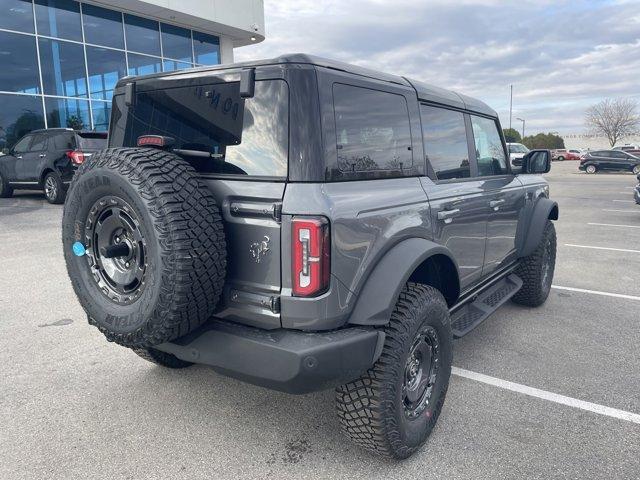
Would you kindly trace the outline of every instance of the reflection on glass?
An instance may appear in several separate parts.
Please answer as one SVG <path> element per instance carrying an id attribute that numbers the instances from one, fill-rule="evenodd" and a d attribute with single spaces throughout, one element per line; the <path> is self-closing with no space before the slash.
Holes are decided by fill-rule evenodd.
<path id="1" fill-rule="evenodd" d="M 44 118 L 41 97 L 24 95 L 18 95 L 0 94 L 0 104 L 3 106 L 0 109 L 0 149 L 6 150 L 10 148 L 23 136 L 29 132 L 36 129 L 44 128 Z"/>
<path id="2" fill-rule="evenodd" d="M 408 110 L 404 97 L 390 93 L 346 85 L 336 84 L 333 91 L 338 149 L 338 165 L 340 170 L 345 173 L 382 170 L 397 171 L 412 167 L 411 139 Z"/>
<path id="3" fill-rule="evenodd" d="M 85 100 L 64 99 L 52 98 L 45 98 L 45 106 L 48 125 L 49 128 L 72 128 L 76 130 L 90 129 L 91 126 L 89 108 L 89 102 Z"/>
<path id="4" fill-rule="evenodd" d="M 156 56 L 160 56 L 160 43 L 159 22 L 127 14 L 125 14 L 125 30 L 126 34 L 127 50 Z"/>
<path id="5" fill-rule="evenodd" d="M 34 33 L 33 14 L 31 1 L 21 0 L 0 0 L 0 28 L 4 28 L 14 30 L 19 32 Z"/>
<path id="6" fill-rule="evenodd" d="M 56 95 L 74 97 L 87 97 L 86 74 L 83 48 L 80 44 L 40 38 L 39 43 L 44 93 L 50 95 Z"/>
<path id="7" fill-rule="evenodd" d="M 163 62 L 163 71 L 166 72 L 174 71 L 183 69 L 190 68 L 193 66 L 191 63 L 179 62 L 180 61 L 166 60 L 166 58 Z"/>
<path id="8" fill-rule="evenodd" d="M 422 105 L 421 110 L 422 128 L 426 156 L 439 180 L 459 178 L 465 178 L 470 176 L 470 166 L 468 158 L 468 149 L 464 117 L 462 113 L 441 108 Z"/>
<path id="9" fill-rule="evenodd" d="M 91 104 L 93 116 L 94 130 L 97 131 L 108 131 L 111 109 L 111 102 L 92 101 Z"/>
<path id="10" fill-rule="evenodd" d="M 195 60 L 195 64 L 208 65 L 215 65 L 220 63 L 219 56 L 220 58 L 219 49 L 219 38 L 214 36 L 194 31 L 193 34 L 193 41 Z"/>
<path id="11" fill-rule="evenodd" d="M 162 38 L 163 56 L 169 58 L 191 63 L 193 61 L 192 56 L 192 51 L 191 34 L 190 30 L 175 26 L 166 24 L 161 24 Z"/>
<path id="12" fill-rule="evenodd" d="M 129 64 L 128 73 L 130 75 L 143 75 L 162 72 L 162 68 L 161 59 L 142 55 L 128 53 L 128 66 Z"/>
<path id="13" fill-rule="evenodd" d="M 215 85 L 213 95 L 207 97 L 201 87 L 189 87 L 151 94 L 138 94 L 134 109 L 124 116 L 125 107 L 122 94 L 114 97 L 114 126 L 111 133 L 113 143 L 128 146 L 135 146 L 139 136 L 153 134 L 174 137 L 176 148 L 212 153 L 212 158 L 194 157 L 193 161 L 197 161 L 199 171 L 221 174 L 285 177 L 287 173 L 288 143 L 288 88 L 283 80 L 256 81 L 254 98 L 245 99 L 241 128 L 233 118 L 240 119 L 241 111 L 233 108 L 240 104 L 238 83 Z M 235 146 L 230 139 L 235 136 L 237 129 L 242 131 L 241 143 Z"/>
<path id="14" fill-rule="evenodd" d="M 506 156 L 496 122 L 492 119 L 472 115 L 471 118 L 475 143 L 478 168 L 478 176 L 504 175 L 508 172 L 507 165 Z"/>
<path id="15" fill-rule="evenodd" d="M 79 3 L 72 0 L 35 0 L 35 8 L 37 25 L 39 34 L 54 37 L 68 39 L 78 41 L 82 41 L 80 13 Z"/>
<path id="16" fill-rule="evenodd" d="M 98 47 L 91 47 L 87 46 L 86 48 L 89 78 L 89 86 L 92 99 L 110 100 L 112 96 L 114 88 L 119 78 L 126 76 L 126 65 L 124 52 L 116 51 Z"/>
<path id="17" fill-rule="evenodd" d="M 36 37 L 5 32 L 0 32 L 0 60 L 1 64 L 0 73 L 0 90 L 35 94 L 40 93 L 35 38 Z"/>
<path id="18" fill-rule="evenodd" d="M 122 13 L 88 4 L 82 4 L 85 39 L 87 43 L 123 49 L 124 45 L 122 18 Z"/>

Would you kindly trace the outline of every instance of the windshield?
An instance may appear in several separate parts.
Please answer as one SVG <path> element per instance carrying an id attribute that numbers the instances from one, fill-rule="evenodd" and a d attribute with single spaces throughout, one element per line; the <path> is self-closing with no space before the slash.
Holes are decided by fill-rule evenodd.
<path id="1" fill-rule="evenodd" d="M 509 148 L 509 153 L 528 153 L 529 149 L 525 146 L 521 144 L 511 144 L 507 147 Z"/>
<path id="2" fill-rule="evenodd" d="M 204 86 L 175 88 L 141 93 L 137 95 L 135 107 L 127 110 L 122 95 L 114 97 L 114 108 L 110 136 L 110 146 L 136 146 L 138 137 L 146 135 L 158 135 L 170 137 L 174 140 L 172 148 L 182 155 L 200 172 L 209 173 L 277 177 L 286 177 L 288 158 L 288 86 L 283 80 L 256 81 L 254 97 L 240 100 L 237 96 L 239 82 L 233 82 Z"/>

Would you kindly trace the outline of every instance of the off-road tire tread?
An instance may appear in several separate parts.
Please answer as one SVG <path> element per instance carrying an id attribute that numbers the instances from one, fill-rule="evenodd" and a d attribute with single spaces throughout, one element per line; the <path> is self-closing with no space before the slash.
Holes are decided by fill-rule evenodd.
<path id="1" fill-rule="evenodd" d="M 128 347 L 148 347 L 169 341 L 189 333 L 205 322 L 213 313 L 222 293 L 226 272 L 226 242 L 219 208 L 212 193 L 191 165 L 173 153 L 150 148 L 109 148 L 94 154 L 80 166 L 67 194 L 71 197 L 83 194 L 75 191 L 79 180 L 83 175 L 95 169 L 104 168 L 116 171 L 134 187 L 151 215 L 160 250 L 159 281 L 161 291 L 149 319 L 138 329 L 130 333 L 115 333 L 101 325 L 89 316 L 89 323 L 95 325 L 109 340 Z M 78 279 L 72 278 L 74 287 L 78 293 Z"/>
<path id="2" fill-rule="evenodd" d="M 411 326 L 422 320 L 416 316 L 424 304 L 431 304 L 442 310 L 442 318 L 446 319 L 446 327 L 451 341 L 451 329 L 447 304 L 441 293 L 433 287 L 415 283 L 407 283 L 399 297 L 389 323 L 384 329 L 386 337 L 382 353 L 374 366 L 358 379 L 336 388 L 336 404 L 337 412 L 342 429 L 354 443 L 374 453 L 389 458 L 400 459 L 410 457 L 423 443 L 410 447 L 403 443 L 393 411 L 393 400 L 396 390 L 395 384 L 398 377 L 404 374 L 403 350 L 408 342 L 412 342 Z M 442 394 L 433 409 L 424 440 L 428 437 L 440 414 L 446 396 L 448 380 Z M 443 368 L 451 369 L 452 357 L 443 360 Z"/>
<path id="3" fill-rule="evenodd" d="M 519 291 L 512 297 L 512 301 L 518 304 L 526 306 L 535 307 L 542 305 L 546 301 L 549 292 L 543 291 L 541 278 L 542 272 L 543 253 L 547 241 L 551 240 L 552 244 L 552 255 L 550 260 L 552 263 L 552 268 L 555 269 L 556 247 L 557 242 L 555 228 L 553 222 L 547 220 L 541 241 L 532 254 L 521 259 L 519 264 L 514 273 L 522 279 L 523 284 Z"/>
<path id="4" fill-rule="evenodd" d="M 150 362 L 167 368 L 178 369 L 186 368 L 195 364 L 193 363 L 182 360 L 175 356 L 175 355 L 152 348 L 133 348 L 132 351 L 142 358 Z"/>

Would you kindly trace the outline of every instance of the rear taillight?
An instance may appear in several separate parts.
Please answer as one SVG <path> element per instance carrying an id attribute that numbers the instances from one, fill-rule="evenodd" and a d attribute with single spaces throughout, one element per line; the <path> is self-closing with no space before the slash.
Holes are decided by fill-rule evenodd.
<path id="1" fill-rule="evenodd" d="M 67 157 L 69 158 L 74 165 L 80 165 L 84 162 L 85 158 L 83 151 L 75 150 L 74 151 L 70 151 L 66 152 Z"/>
<path id="2" fill-rule="evenodd" d="M 295 217 L 292 221 L 292 282 L 294 295 L 307 297 L 316 296 L 326 291 L 329 287 L 330 271 L 330 238 L 329 223 L 327 219 L 320 217 Z"/>

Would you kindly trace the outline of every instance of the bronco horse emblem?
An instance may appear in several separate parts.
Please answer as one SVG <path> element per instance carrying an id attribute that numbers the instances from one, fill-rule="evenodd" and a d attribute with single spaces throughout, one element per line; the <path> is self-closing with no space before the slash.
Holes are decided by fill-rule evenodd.
<path id="1" fill-rule="evenodd" d="M 255 242 L 250 245 L 250 252 L 252 256 L 256 263 L 260 263 L 262 258 L 270 251 L 269 243 L 270 239 L 266 234 L 261 242 Z"/>

